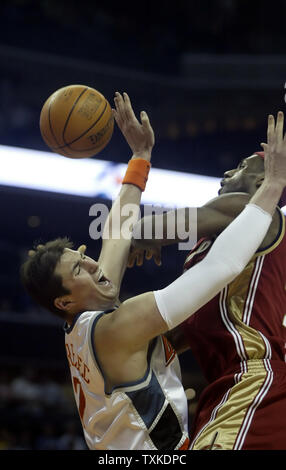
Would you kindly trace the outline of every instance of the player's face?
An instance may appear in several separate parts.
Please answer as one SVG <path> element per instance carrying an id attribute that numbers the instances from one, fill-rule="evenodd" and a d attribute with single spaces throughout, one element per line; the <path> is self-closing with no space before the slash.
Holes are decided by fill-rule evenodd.
<path id="1" fill-rule="evenodd" d="M 114 306 L 116 300 L 117 290 L 110 280 L 106 278 L 98 262 L 87 256 L 83 252 L 66 249 L 65 250 L 55 270 L 56 274 L 60 274 L 62 278 L 62 283 L 64 287 L 70 291 L 70 294 L 66 295 L 61 298 L 63 303 L 60 307 L 72 314 L 88 310 L 105 310 Z"/>
<path id="2" fill-rule="evenodd" d="M 233 192 L 244 192 L 252 194 L 256 191 L 259 184 L 261 184 L 261 179 L 264 175 L 264 162 L 262 158 L 258 155 L 255 154 L 242 160 L 241 161 L 236 169 L 231 170 L 224 172 L 224 177 L 221 182 L 221 189 L 219 190 L 219 194 L 223 194 Z"/>

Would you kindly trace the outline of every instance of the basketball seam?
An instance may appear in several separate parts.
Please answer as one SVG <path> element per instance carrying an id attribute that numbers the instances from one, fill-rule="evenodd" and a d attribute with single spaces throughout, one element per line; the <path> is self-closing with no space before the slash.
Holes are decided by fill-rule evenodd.
<path id="1" fill-rule="evenodd" d="M 53 130 L 51 120 L 51 106 L 52 102 L 50 100 L 49 104 L 48 113 L 48 119 L 49 123 L 50 131 L 57 145 L 59 145 L 59 144 Z"/>
<path id="2" fill-rule="evenodd" d="M 64 143 L 66 144 L 63 146 L 57 147 L 57 149 L 61 149 L 66 147 L 70 147 L 74 143 L 79 140 L 93 128 L 98 122 L 101 119 L 107 108 L 107 100 L 105 100 L 105 106 L 103 110 L 100 115 L 92 125 L 79 136 L 75 139 L 68 143 Z M 76 150 L 72 149 L 70 149 L 74 151 Z"/>
<path id="3" fill-rule="evenodd" d="M 48 117 L 49 123 L 50 131 L 57 145 L 59 145 L 59 143 L 55 135 L 52 127 L 51 116 L 52 100 L 49 103 L 48 113 Z M 55 147 L 55 149 L 57 148 L 59 147 Z M 52 147 L 51 147 L 52 149 L 54 148 Z"/>
<path id="4" fill-rule="evenodd" d="M 66 120 L 62 134 L 62 138 L 65 143 L 65 146 L 70 144 L 65 141 L 65 135 L 64 135 L 69 121 L 72 113 L 76 105 L 85 92 L 89 89 L 87 88 L 85 88 L 80 94 L 77 98 L 73 104 L 73 105 Z M 60 146 L 59 148 L 61 148 Z"/>
<path id="5" fill-rule="evenodd" d="M 76 149 L 70 148 L 69 144 L 68 144 L 64 147 L 67 147 L 74 152 L 82 152 L 89 151 L 94 149 L 95 150 L 103 145 L 103 143 L 102 141 L 98 141 L 100 142 L 94 146 L 83 149 Z M 111 134 L 108 138 L 106 144 L 110 140 L 111 136 Z M 112 115 L 109 120 L 111 121 L 112 119 Z M 73 141 L 72 143 L 74 143 Z"/>
<path id="6" fill-rule="evenodd" d="M 88 129 L 84 131 L 85 132 L 72 141 L 63 145 L 59 145 L 56 147 L 50 147 L 54 150 L 62 149 L 67 147 L 69 146 L 78 140 L 91 130 L 93 126 L 97 124 L 98 120 L 102 117 L 107 108 L 108 103 L 106 99 L 105 100 L 105 106 L 101 114 L 93 124 Z M 55 139 L 57 144 L 58 144 L 57 140 Z M 77 97 L 80 98 L 80 97 L 81 96 Z M 94 147 L 89 148 L 90 149 Z M 75 149 L 70 149 L 73 150 Z"/>

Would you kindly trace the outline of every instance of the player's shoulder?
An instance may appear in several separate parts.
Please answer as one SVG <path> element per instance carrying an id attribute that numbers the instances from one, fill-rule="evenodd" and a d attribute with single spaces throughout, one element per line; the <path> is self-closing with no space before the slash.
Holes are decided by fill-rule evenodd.
<path id="1" fill-rule="evenodd" d="M 105 312 L 99 311 L 85 311 L 79 313 L 75 315 L 71 323 L 65 323 L 64 328 L 65 333 L 68 334 L 74 333 L 75 331 L 83 328 L 87 328 L 89 324 L 93 322 L 93 321 L 104 313 Z"/>
<path id="2" fill-rule="evenodd" d="M 271 252 L 278 247 L 284 238 L 285 234 L 285 216 L 282 212 L 278 205 L 273 216 L 272 222 L 269 229 L 267 234 L 263 242 L 258 251 L 259 255 L 266 254 Z"/>
<path id="3" fill-rule="evenodd" d="M 116 309 L 112 312 L 101 317 L 94 332 L 94 340 L 105 350 L 111 345 L 113 350 L 127 351 L 132 352 L 144 350 L 151 339 L 166 331 L 166 324 L 161 315 L 158 309 L 153 291 L 144 293 L 126 300 Z"/>

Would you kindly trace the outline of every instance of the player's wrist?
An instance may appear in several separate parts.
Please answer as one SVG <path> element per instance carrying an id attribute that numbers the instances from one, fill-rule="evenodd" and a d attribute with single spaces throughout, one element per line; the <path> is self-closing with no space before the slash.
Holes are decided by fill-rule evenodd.
<path id="1" fill-rule="evenodd" d="M 282 193 L 283 190 L 285 185 L 286 184 L 281 181 L 280 181 L 276 178 L 266 177 L 263 182 L 261 186 L 261 190 L 262 190 L 269 193 L 274 195 Z"/>
<path id="2" fill-rule="evenodd" d="M 136 158 L 132 157 L 129 161 L 127 169 L 125 175 L 123 179 L 122 184 L 132 184 L 138 187 L 142 191 L 144 191 L 146 186 L 151 165 L 150 161 L 139 156 Z"/>
<path id="3" fill-rule="evenodd" d="M 272 181 L 270 177 L 270 179 L 266 178 L 262 184 L 253 196 L 249 202 L 252 204 L 259 206 L 265 211 L 272 215 L 273 215 L 282 193 L 283 189 L 283 185 L 278 181 Z"/>
<path id="4" fill-rule="evenodd" d="M 150 162 L 151 158 L 151 156 L 152 150 L 150 149 L 151 150 L 146 150 L 133 152 L 131 159 L 138 159 L 140 158 L 145 160 L 149 162 Z"/>

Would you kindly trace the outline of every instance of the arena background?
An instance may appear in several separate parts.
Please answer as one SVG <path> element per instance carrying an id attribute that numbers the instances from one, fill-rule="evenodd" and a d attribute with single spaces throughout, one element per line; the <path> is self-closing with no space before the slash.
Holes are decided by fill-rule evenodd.
<path id="1" fill-rule="evenodd" d="M 240 159 L 261 148 L 259 143 L 265 140 L 267 115 L 285 107 L 286 56 L 285 23 L 286 5 L 283 0 L 273 2 L 237 0 L 177 1 L 170 6 L 168 2 L 103 2 L 40 0 L 2 0 L 0 7 L 0 145 L 47 151 L 39 131 L 39 115 L 44 101 L 53 91 L 68 84 L 82 83 L 100 90 L 111 103 L 115 91 L 127 91 L 132 99 L 136 113 L 144 108 L 149 114 L 156 136 L 152 162 L 155 168 L 205 175 L 220 178 L 225 170 L 235 167 Z M 0 449 L 66 449 L 85 449 L 80 425 L 71 388 L 64 347 L 62 323 L 32 303 L 21 288 L 18 275 L 20 263 L 35 240 L 45 240 L 68 234 L 75 243 L 87 243 L 90 256 L 97 257 L 100 243 L 89 239 L 90 205 L 99 202 L 110 204 L 110 200 L 75 196 L 14 187 L 2 184 L 1 190 L 0 274 Z M 127 271 L 123 285 L 123 297 L 165 286 L 181 273 L 185 253 L 171 246 L 163 251 L 163 264 L 159 269 L 151 260 L 142 267 Z M 185 385 L 196 393 L 190 404 L 191 417 L 205 382 L 191 352 L 181 358 Z M 126 163 L 131 154 L 119 131 L 115 129 L 111 142 L 97 158 L 118 163 Z"/>

